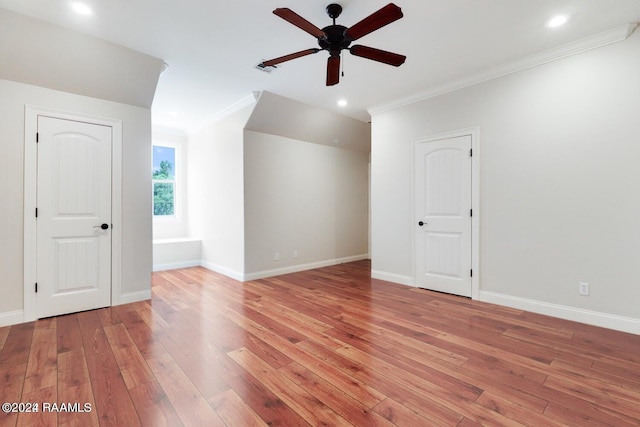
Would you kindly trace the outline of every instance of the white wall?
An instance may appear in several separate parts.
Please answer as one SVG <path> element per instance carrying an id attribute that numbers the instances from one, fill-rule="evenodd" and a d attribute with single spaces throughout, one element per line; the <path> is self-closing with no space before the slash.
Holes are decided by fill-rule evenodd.
<path id="1" fill-rule="evenodd" d="M 201 265 L 201 240 L 192 238 L 178 238 L 176 239 L 166 239 L 158 240 L 154 239 L 153 246 L 153 271 L 160 271 L 191 267 Z"/>
<path id="2" fill-rule="evenodd" d="M 244 270 L 244 249 L 243 128 L 254 106 L 244 108 L 196 133 L 188 138 L 187 171 L 187 180 L 189 184 L 187 189 L 188 235 L 202 239 L 202 260 L 204 266 L 235 278 L 241 278 Z"/>
<path id="3" fill-rule="evenodd" d="M 4 313 L 16 313 L 22 310 L 24 301 L 23 266 L 23 197 L 25 104 L 56 109 L 64 112 L 118 119 L 123 120 L 122 209 L 122 225 L 114 224 L 122 227 L 122 295 L 150 291 L 151 255 L 151 177 L 150 171 L 151 114 L 148 108 L 137 107 L 86 97 L 0 79 L 0 144 L 3 153 L 0 183 L 0 192 L 3 198 L 0 226 L 0 275 L 2 282 L 0 289 L 0 319 Z"/>
<path id="4" fill-rule="evenodd" d="M 325 111 L 317 114 L 324 126 L 315 123 L 312 127 L 291 123 L 300 117 L 313 118 L 317 112 L 316 108 L 273 94 L 263 93 L 256 104 L 250 105 L 212 124 L 188 138 L 187 200 L 189 237 L 202 239 L 202 265 L 239 280 L 245 280 L 349 260 L 368 257 L 368 171 L 370 130 L 368 124 Z M 275 262 L 274 252 L 280 252 L 280 260 Z M 293 257 L 293 250 L 298 250 L 298 258 Z M 296 134 L 295 140 L 286 134 Z"/>
<path id="5" fill-rule="evenodd" d="M 481 166 L 480 285 L 485 298 L 505 302 L 532 302 L 531 308 L 557 308 L 563 314 L 582 309 L 587 318 L 594 313 L 640 320 L 640 257 L 640 196 L 640 32 L 628 40 L 374 116 L 372 127 L 372 261 L 374 270 L 412 278 L 412 154 L 416 139 L 438 133 L 479 125 Z M 578 281 L 591 283 L 591 296 L 578 295 Z M 632 325 L 640 334 L 640 322 Z"/>
<path id="6" fill-rule="evenodd" d="M 246 130 L 244 154 L 245 186 L 245 273 L 250 276 L 257 274 L 261 276 L 296 266 L 327 262 L 331 264 L 345 258 L 366 258 L 368 254 L 368 169 L 369 153 L 334 147 Z M 279 260 L 275 260 L 275 252 L 279 252 Z M 298 257 L 294 259 L 293 250 L 298 252 Z"/>

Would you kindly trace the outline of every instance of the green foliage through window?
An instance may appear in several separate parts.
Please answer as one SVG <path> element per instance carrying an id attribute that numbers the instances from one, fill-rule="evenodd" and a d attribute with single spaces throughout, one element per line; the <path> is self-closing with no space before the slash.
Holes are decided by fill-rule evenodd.
<path id="1" fill-rule="evenodd" d="M 168 160 L 162 160 L 160 163 L 160 168 L 153 171 L 153 180 L 165 180 L 173 178 L 173 168 L 171 164 Z"/>
<path id="2" fill-rule="evenodd" d="M 153 167 L 152 171 L 153 187 L 153 208 L 154 216 L 171 216 L 175 215 L 175 148 L 162 146 L 157 146 L 153 145 Z"/>
<path id="3" fill-rule="evenodd" d="M 156 182 L 154 185 L 154 215 L 159 216 L 170 216 L 174 215 L 174 183 L 160 183 Z"/>

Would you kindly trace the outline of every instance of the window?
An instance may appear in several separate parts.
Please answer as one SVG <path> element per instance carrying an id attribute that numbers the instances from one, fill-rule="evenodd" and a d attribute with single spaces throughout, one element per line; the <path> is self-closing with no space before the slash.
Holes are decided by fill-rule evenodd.
<path id="1" fill-rule="evenodd" d="M 153 145 L 153 167 L 152 171 L 153 187 L 153 211 L 155 217 L 176 217 L 176 148 L 167 146 Z"/>

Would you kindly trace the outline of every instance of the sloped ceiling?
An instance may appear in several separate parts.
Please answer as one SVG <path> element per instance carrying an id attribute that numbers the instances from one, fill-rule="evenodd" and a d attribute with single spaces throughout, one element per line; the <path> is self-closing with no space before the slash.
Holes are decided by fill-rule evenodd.
<path id="1" fill-rule="evenodd" d="M 142 107 L 151 108 L 163 62 L 162 60 L 107 41 L 73 31 L 48 23 L 0 9 L 0 78 L 43 87 Z"/>
<path id="2" fill-rule="evenodd" d="M 361 121 L 284 97 L 268 92 L 263 92 L 260 96 L 257 103 L 244 129 L 314 143 L 365 152 L 370 152 L 370 125 Z"/>

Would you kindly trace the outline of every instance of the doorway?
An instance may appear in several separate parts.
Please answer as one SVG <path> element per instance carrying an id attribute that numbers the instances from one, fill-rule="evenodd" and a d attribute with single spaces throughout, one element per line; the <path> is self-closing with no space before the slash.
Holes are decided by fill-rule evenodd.
<path id="1" fill-rule="evenodd" d="M 24 321 L 108 306 L 116 304 L 120 289 L 120 273 L 121 233 L 118 226 L 121 222 L 121 172 L 120 168 L 121 156 L 122 125 L 120 121 L 69 114 L 33 107 L 27 107 L 25 121 L 25 298 Z"/>

